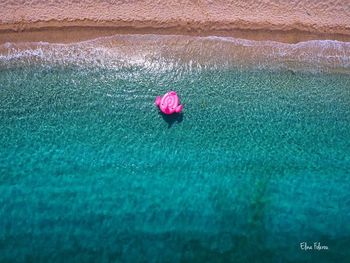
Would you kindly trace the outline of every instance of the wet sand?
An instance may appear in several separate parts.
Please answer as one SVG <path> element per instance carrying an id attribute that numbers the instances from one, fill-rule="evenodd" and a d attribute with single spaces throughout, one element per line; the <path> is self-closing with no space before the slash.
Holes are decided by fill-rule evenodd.
<path id="1" fill-rule="evenodd" d="M 181 30 L 181 28 L 154 28 L 150 27 L 140 28 L 125 26 L 121 27 L 109 26 L 71 26 L 62 26 L 50 27 L 45 26 L 45 27 L 18 32 L 10 30 L 0 31 L 0 44 L 8 42 L 37 42 L 41 41 L 53 43 L 70 43 L 88 40 L 100 37 L 109 36 L 119 34 L 148 34 L 171 35 L 209 36 L 221 36 L 260 41 L 268 40 L 286 43 L 296 43 L 311 40 L 323 40 L 328 39 L 346 42 L 350 42 L 350 35 L 339 34 L 313 33 L 295 30 L 286 31 L 276 30 L 241 30 L 237 29 L 233 30 L 219 30 L 203 31 Z"/>

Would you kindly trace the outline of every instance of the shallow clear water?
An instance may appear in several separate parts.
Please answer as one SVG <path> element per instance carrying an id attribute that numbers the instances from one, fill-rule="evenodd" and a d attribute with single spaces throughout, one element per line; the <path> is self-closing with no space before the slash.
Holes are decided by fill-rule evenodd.
<path id="1" fill-rule="evenodd" d="M 136 65 L 107 67 L 84 65 L 33 64 L 2 67 L 0 75 L 0 262 L 254 262 L 348 262 L 350 258 L 350 79 L 348 74 L 313 73 L 278 70 L 239 69 L 231 67 L 191 68 L 178 64 L 169 66 L 163 61 L 162 70 Z M 184 114 L 171 118 L 161 116 L 153 103 L 155 97 L 172 89 L 177 91 L 184 106 Z M 319 242 L 330 249 L 321 251 L 300 249 L 300 242 Z"/>

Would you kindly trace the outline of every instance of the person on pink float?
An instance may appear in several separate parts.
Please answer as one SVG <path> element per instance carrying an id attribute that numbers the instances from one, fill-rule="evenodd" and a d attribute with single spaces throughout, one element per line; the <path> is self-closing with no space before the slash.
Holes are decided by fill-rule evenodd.
<path id="1" fill-rule="evenodd" d="M 180 105 L 180 102 L 176 92 L 174 91 L 168 91 L 163 97 L 159 96 L 156 97 L 155 103 L 163 113 L 168 115 L 171 114 L 175 113 L 179 113 L 182 111 L 183 107 L 183 105 Z"/>

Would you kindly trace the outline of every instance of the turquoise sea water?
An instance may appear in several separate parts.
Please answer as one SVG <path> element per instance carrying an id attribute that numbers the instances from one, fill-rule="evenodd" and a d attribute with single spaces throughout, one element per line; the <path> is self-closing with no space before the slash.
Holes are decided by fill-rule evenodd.
<path id="1" fill-rule="evenodd" d="M 42 61 L 30 62 L 36 58 L 21 54 L 13 64 L 3 63 L 0 72 L 0 262 L 350 262 L 350 78 L 348 74 L 252 68 L 189 66 L 164 60 L 157 69 L 145 59 L 132 64 L 125 62 L 110 66 Z M 161 115 L 153 104 L 155 97 L 169 90 L 177 90 L 184 107 L 183 114 L 170 118 Z M 301 250 L 300 242 L 307 242 L 310 247 L 317 241 L 329 250 Z M 60 50 L 55 56 L 70 56 Z"/>

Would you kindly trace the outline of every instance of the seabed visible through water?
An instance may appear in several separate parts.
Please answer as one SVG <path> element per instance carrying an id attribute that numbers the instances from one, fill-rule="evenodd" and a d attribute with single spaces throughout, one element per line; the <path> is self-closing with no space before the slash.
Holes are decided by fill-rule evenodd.
<path id="1" fill-rule="evenodd" d="M 350 111 L 349 44 L 335 41 L 317 41 L 295 45 L 241 41 L 231 39 L 136 35 L 115 37 L 73 44 L 24 43 L 18 44 L 6 43 L 0 60 L 0 262 L 330 262 L 348 262 L 350 258 L 350 192 Z M 154 97 L 176 89 L 184 106 L 183 114 L 172 117 L 162 116 L 154 105 Z M 245 60 L 236 52 L 230 57 L 219 52 L 228 49 L 252 54 Z M 302 249 L 303 245 L 314 247 L 315 242 L 329 249 Z M 271 53 L 264 55 L 261 49 Z"/>

